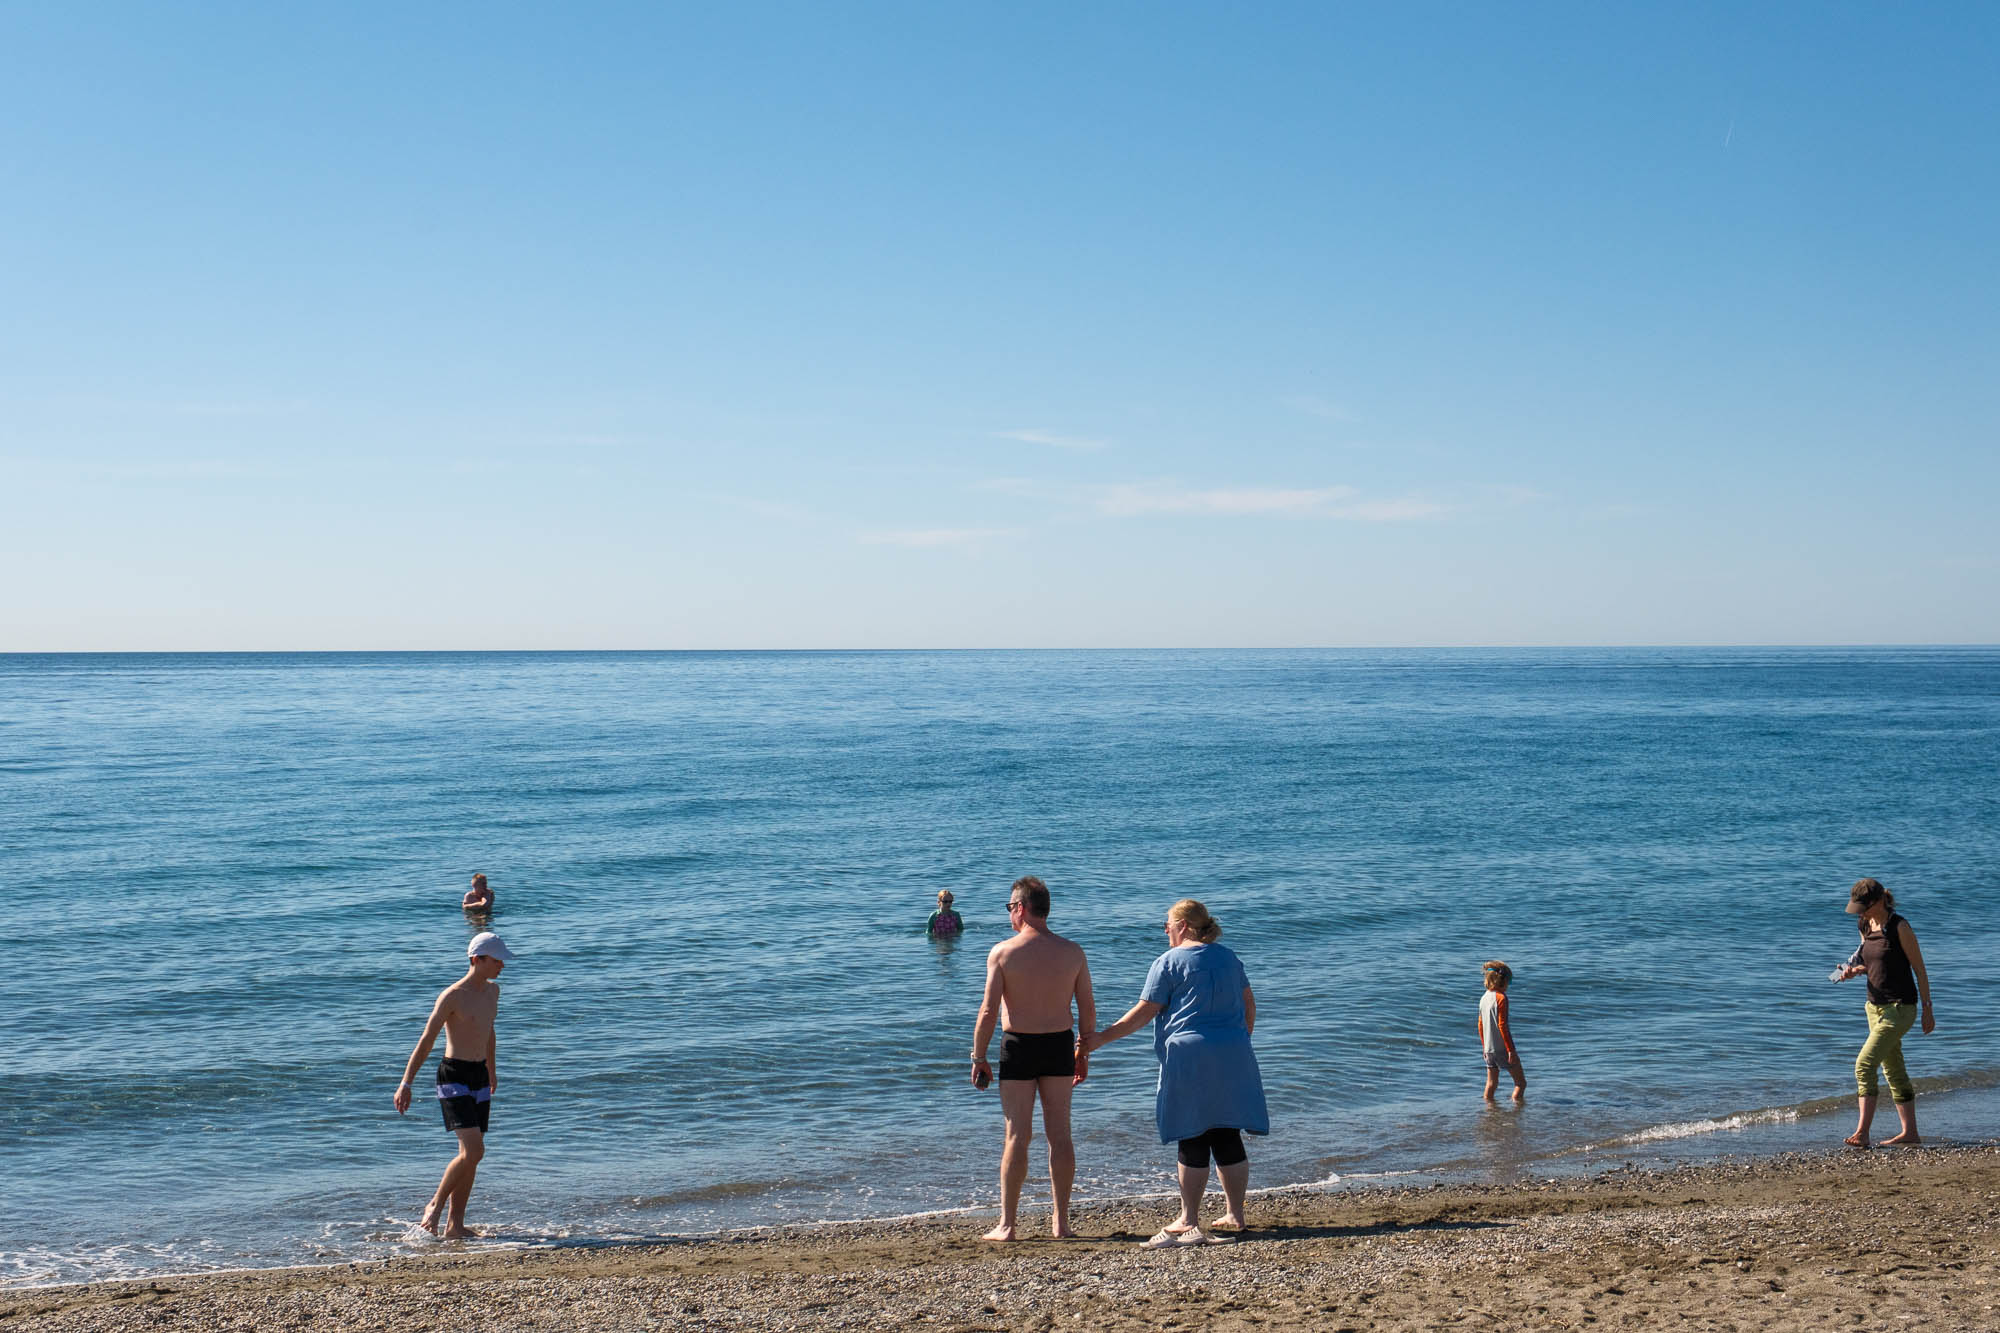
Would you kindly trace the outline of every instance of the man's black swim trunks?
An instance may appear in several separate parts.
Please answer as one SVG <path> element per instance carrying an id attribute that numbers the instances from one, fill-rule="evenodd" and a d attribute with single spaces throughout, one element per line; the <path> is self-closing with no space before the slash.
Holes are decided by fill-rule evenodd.
<path id="1" fill-rule="evenodd" d="M 1067 1031 L 1029 1034 L 1005 1032 L 1002 1038 L 998 1077 L 1001 1081 L 1073 1076 L 1075 1071 L 1075 1053 L 1073 1032 Z"/>
<path id="2" fill-rule="evenodd" d="M 486 1062 L 444 1058 L 439 1065 L 436 1078 L 437 1090 L 445 1127 L 449 1131 L 471 1128 L 486 1132 L 490 1113 L 490 1089 Z"/>

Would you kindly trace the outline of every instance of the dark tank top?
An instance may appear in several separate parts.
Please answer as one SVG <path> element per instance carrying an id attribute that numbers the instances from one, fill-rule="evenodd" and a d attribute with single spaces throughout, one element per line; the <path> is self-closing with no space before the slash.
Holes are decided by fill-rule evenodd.
<path id="1" fill-rule="evenodd" d="M 1916 1004 L 1918 997 L 1913 971 L 1899 938 L 1899 927 L 1906 923 L 1903 918 L 1892 913 L 1886 921 L 1880 936 L 1863 936 L 1860 953 L 1862 962 L 1866 969 L 1868 1002 L 1876 1004 Z"/>

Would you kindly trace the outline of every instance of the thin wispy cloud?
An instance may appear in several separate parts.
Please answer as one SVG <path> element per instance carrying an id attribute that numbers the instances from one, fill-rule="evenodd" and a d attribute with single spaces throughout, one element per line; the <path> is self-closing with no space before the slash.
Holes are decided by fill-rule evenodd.
<path id="1" fill-rule="evenodd" d="M 1110 446 L 1108 441 L 1038 429 L 996 431 L 994 437 L 1062 449 L 1085 451 L 1101 450 Z"/>
<path id="2" fill-rule="evenodd" d="M 955 548 L 970 547 L 1010 535 L 1012 530 L 984 528 L 938 528 L 925 529 L 872 531 L 859 534 L 858 541 L 865 545 L 880 545 L 922 549 Z"/>
<path id="3" fill-rule="evenodd" d="M 196 395 L 168 398 L 130 398 L 111 395 L 79 395 L 70 394 L 24 399 L 27 403 L 72 414 L 207 419 L 255 419 L 299 416 L 317 410 L 317 403 L 304 398 L 270 398 L 254 396 Z"/>
<path id="4" fill-rule="evenodd" d="M 1454 511 L 1455 506 L 1416 498 L 1363 500 L 1352 504 L 1332 506 L 1325 516 L 1353 521 L 1390 523 L 1427 520 L 1441 517 Z"/>
<path id="5" fill-rule="evenodd" d="M 1247 487 L 1198 490 L 1160 484 L 1118 485 L 1102 488 L 1092 504 L 1101 512 L 1118 517 L 1148 514 L 1196 513 L 1231 515 L 1277 514 L 1294 516 L 1311 514 L 1356 497 L 1354 488 L 1343 486 L 1308 489 Z"/>
<path id="6" fill-rule="evenodd" d="M 1323 420 L 1337 422 L 1348 422 L 1355 419 L 1354 414 L 1343 406 L 1315 395 L 1302 394 L 1289 396 L 1281 400 L 1284 405 L 1303 414 Z"/>
<path id="7" fill-rule="evenodd" d="M 387 474 L 504 480 L 508 479 L 565 480 L 598 480 L 610 474 L 595 461 L 550 460 L 544 457 L 515 458 L 489 455 L 481 456 L 469 455 L 408 464 L 395 464 L 377 460 L 373 469 Z"/>
<path id="8" fill-rule="evenodd" d="M 737 509 L 761 518 L 793 523 L 818 522 L 821 516 L 808 507 L 794 503 L 732 493 L 704 491 L 688 492 L 689 497 L 713 504 Z"/>
<path id="9" fill-rule="evenodd" d="M 265 464 L 213 459 L 191 459 L 187 460 L 163 460 L 129 463 L 83 463 L 72 469 L 83 475 L 110 482 L 137 481 L 206 481 L 254 478 L 274 478 L 287 475 L 286 470 Z"/>
<path id="10" fill-rule="evenodd" d="M 1205 515 L 1221 517 L 1269 517 L 1343 520 L 1361 522 L 1400 522 L 1438 518 L 1460 507 L 1419 497 L 1370 497 L 1347 485 L 1306 488 L 1247 486 L 1195 488 L 1168 481 L 1091 486 L 1058 486 L 1014 477 L 983 482 L 983 489 L 1093 511 L 1109 517 L 1125 518 L 1164 515 Z"/>

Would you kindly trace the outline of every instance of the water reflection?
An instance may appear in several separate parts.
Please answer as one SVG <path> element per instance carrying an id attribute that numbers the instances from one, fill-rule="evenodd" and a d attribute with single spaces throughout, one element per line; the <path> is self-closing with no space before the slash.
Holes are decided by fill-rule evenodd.
<path id="1" fill-rule="evenodd" d="M 1474 1139 L 1479 1159 L 1497 1181 L 1521 1177 L 1525 1165 L 1534 1154 L 1533 1137 L 1530 1133 L 1530 1112 L 1527 1106 L 1501 1103 L 1482 1107 L 1475 1121 Z"/>

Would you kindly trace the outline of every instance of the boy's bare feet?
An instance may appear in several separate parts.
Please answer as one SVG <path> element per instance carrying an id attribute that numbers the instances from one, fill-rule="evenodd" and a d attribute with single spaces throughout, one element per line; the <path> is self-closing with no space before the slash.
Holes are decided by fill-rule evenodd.
<path id="1" fill-rule="evenodd" d="M 1919 1135 L 1913 1131 L 1907 1131 L 1881 1141 L 1883 1146 L 1921 1146 L 1922 1141 Z"/>
<path id="2" fill-rule="evenodd" d="M 447 1229 L 443 1234 L 443 1239 L 449 1240 L 474 1238 L 479 1235 L 478 1231 L 461 1223 Z"/>
<path id="3" fill-rule="evenodd" d="M 1866 1149 L 1870 1147 L 1869 1140 L 1864 1132 L 1857 1131 L 1856 1133 L 1847 1137 L 1843 1141 L 1846 1146 L 1861 1149 Z"/>
<path id="4" fill-rule="evenodd" d="M 435 1235 L 439 1233 L 439 1216 L 443 1208 L 443 1201 L 434 1197 L 426 1206 L 417 1224 L 418 1227 Z"/>
<path id="5" fill-rule="evenodd" d="M 985 1241 L 996 1242 L 1011 1242 L 1016 1240 L 1015 1226 L 1003 1224 L 992 1229 L 980 1238 Z"/>
<path id="6" fill-rule="evenodd" d="M 1512 1092 L 1511 1099 L 1516 1105 L 1524 1103 L 1524 1088 L 1517 1087 Z"/>

